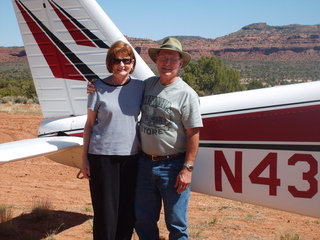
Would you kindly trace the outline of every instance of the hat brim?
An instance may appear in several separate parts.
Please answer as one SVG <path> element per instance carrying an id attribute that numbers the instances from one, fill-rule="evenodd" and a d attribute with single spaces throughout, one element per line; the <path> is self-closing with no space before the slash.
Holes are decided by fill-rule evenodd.
<path id="1" fill-rule="evenodd" d="M 183 59 L 183 63 L 181 67 L 182 68 L 186 67 L 190 62 L 191 60 L 191 55 L 188 53 L 182 51 L 176 50 L 171 49 L 173 48 L 168 48 L 165 47 L 161 48 L 149 48 L 148 51 L 149 57 L 150 57 L 152 61 L 156 63 L 156 57 L 159 51 L 162 50 L 169 50 L 177 52 L 180 54 L 182 59 Z"/>

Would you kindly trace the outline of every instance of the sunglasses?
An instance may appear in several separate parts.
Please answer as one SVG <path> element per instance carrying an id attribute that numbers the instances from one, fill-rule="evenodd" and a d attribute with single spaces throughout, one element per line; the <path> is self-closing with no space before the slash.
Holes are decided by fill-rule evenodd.
<path id="1" fill-rule="evenodd" d="M 121 64 L 119 63 L 123 62 L 123 64 L 131 64 L 132 63 L 132 59 L 130 58 L 121 59 L 115 58 L 114 60 L 114 64 Z"/>

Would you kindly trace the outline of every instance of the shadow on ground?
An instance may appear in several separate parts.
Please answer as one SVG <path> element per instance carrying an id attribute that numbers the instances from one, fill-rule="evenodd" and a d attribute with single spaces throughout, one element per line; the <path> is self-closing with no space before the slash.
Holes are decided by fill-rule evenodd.
<path id="1" fill-rule="evenodd" d="M 35 217 L 33 213 L 23 214 L 15 218 L 10 221 L 1 223 L 0 226 L 0 239 L 13 240 L 38 240 L 42 239 L 47 238 L 51 235 L 57 234 L 62 232 L 70 228 L 80 225 L 86 221 L 92 219 L 92 215 L 90 215 L 72 212 L 48 210 L 47 215 L 39 217 Z M 92 230 L 88 226 L 88 232 Z"/>

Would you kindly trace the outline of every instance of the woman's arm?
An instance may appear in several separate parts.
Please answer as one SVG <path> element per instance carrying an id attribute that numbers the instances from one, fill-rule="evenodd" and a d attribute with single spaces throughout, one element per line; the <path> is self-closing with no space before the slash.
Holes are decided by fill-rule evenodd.
<path id="1" fill-rule="evenodd" d="M 90 168 L 88 160 L 88 154 L 89 144 L 93 126 L 95 122 L 96 118 L 96 113 L 90 109 L 88 109 L 87 112 L 87 120 L 85 124 L 83 138 L 83 149 L 82 160 L 83 160 L 82 164 L 82 168 L 81 170 L 84 177 L 85 178 L 90 180 Z"/>

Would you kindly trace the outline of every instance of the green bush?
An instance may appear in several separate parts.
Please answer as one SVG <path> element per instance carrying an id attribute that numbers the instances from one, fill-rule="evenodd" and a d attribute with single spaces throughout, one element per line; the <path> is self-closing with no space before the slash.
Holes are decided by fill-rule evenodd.
<path id="1" fill-rule="evenodd" d="M 199 95 L 207 95 L 224 93 L 240 91 L 244 90 L 244 86 L 240 82 L 241 79 L 240 72 L 234 69 L 230 68 L 220 59 L 212 56 L 213 57 L 202 57 L 195 62 L 191 62 L 184 70 L 182 77 L 182 79 L 188 83 Z"/>

